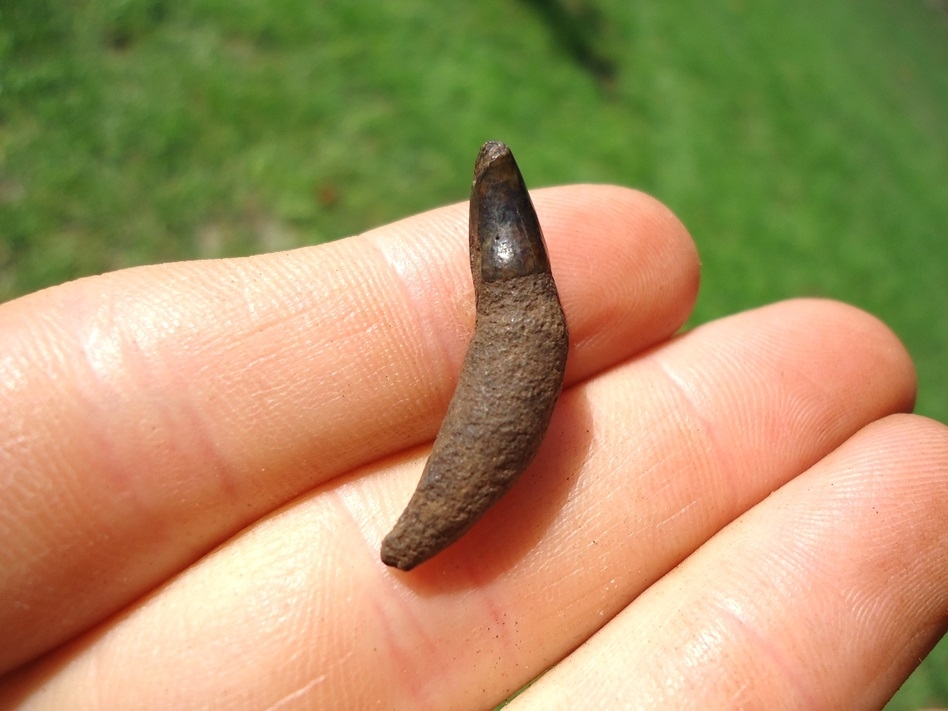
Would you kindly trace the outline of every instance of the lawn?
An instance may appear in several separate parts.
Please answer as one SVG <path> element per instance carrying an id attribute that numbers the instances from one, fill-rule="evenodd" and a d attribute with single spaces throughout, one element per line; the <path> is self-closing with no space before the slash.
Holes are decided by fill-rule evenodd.
<path id="1" fill-rule="evenodd" d="M 918 412 L 948 422 L 948 384 L 943 375 L 948 343 L 948 17 L 941 3 L 883 0 L 678 2 L 607 0 L 446 1 L 388 0 L 375 3 L 232 0 L 90 0 L 72 3 L 14 0 L 0 4 L 0 301 L 87 274 L 148 262 L 252 254 L 334 239 L 465 197 L 471 162 L 481 141 L 496 137 L 511 144 L 532 186 L 588 181 L 618 183 L 651 192 L 674 209 L 694 235 L 703 260 L 703 284 L 692 324 L 783 298 L 812 294 L 842 299 L 876 313 L 900 335 L 914 356 L 919 374 Z M 890 705 L 893 710 L 948 703 L 948 645 L 942 643 Z"/>

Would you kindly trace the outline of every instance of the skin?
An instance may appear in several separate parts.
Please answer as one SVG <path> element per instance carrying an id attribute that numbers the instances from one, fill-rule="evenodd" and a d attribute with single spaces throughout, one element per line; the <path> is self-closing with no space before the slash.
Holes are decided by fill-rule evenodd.
<path id="1" fill-rule="evenodd" d="M 547 431 L 564 378 L 568 348 L 568 330 L 553 278 L 540 226 L 516 162 L 506 145 L 491 141 L 483 146 L 476 161 L 470 203 L 469 242 L 476 306 L 475 328 L 455 391 L 416 490 L 394 528 L 382 541 L 381 558 L 386 564 L 408 571 L 446 548 L 468 531 L 514 484 L 534 458 Z"/>
<path id="2" fill-rule="evenodd" d="M 948 430 L 941 424 L 910 414 L 916 385 L 910 359 L 889 328 L 855 308 L 828 301 L 790 300 L 727 317 L 672 339 L 690 311 L 697 290 L 698 258 L 688 234 L 665 208 L 639 193 L 609 186 L 574 186 L 533 192 L 573 341 L 564 391 L 543 447 L 524 479 L 459 542 L 408 576 L 378 560 L 378 543 L 414 487 L 446 406 L 474 325 L 465 204 L 444 208 L 334 244 L 242 260 L 171 264 L 119 272 L 59 286 L 0 306 L 0 663 L 0 708 L 487 709 L 554 664 L 512 707 L 584 707 L 873 709 L 881 706 L 945 629 L 948 600 Z"/>

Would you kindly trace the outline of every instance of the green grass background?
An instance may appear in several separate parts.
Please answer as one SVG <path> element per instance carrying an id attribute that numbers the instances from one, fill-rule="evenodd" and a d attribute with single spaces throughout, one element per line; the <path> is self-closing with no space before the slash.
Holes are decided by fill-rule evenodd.
<path id="1" fill-rule="evenodd" d="M 704 281 L 692 324 L 786 297 L 813 294 L 846 300 L 875 313 L 897 331 L 916 359 L 920 382 L 918 412 L 948 422 L 948 385 L 943 375 L 948 343 L 948 17 L 944 2 L 913 0 L 762 1 L 486 0 L 481 2 L 400 0 L 358 3 L 347 0 L 199 0 L 181 4 L 165 0 L 1 0 L 0 5 L 0 301 L 86 274 L 156 261 L 251 254 L 335 239 L 449 202 L 466 200 L 472 160 L 481 141 L 496 137 L 511 144 L 532 186 L 588 181 L 637 186 L 666 202 L 690 228 L 702 254 Z M 948 703 L 948 644 L 942 643 L 889 706 L 893 710 Z"/>

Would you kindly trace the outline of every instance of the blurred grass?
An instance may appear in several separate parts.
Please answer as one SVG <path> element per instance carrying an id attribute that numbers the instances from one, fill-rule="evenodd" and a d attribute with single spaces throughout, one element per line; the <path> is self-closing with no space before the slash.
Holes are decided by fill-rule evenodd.
<path id="1" fill-rule="evenodd" d="M 942 372 L 948 344 L 948 21 L 942 5 L 903 0 L 683 3 L 611 0 L 485 0 L 480 3 L 389 0 L 364 6 L 343 1 L 101 0 L 6 0 L 0 4 L 0 301 L 86 274 L 149 262 L 273 251 L 338 238 L 466 196 L 471 161 L 481 141 L 496 137 L 511 144 L 531 186 L 584 181 L 609 182 L 638 187 L 669 203 L 691 230 L 703 255 L 703 286 L 692 324 L 789 296 L 820 295 L 852 302 L 880 316 L 903 338 L 917 362 L 920 386 L 917 411 L 948 422 L 948 386 Z M 890 706 L 893 710 L 948 703 L 948 645 L 940 646 Z"/>

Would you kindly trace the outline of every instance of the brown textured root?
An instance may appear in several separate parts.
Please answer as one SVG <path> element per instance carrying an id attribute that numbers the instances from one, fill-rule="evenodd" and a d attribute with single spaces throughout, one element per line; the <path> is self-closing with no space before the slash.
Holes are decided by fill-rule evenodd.
<path id="1" fill-rule="evenodd" d="M 407 571 L 454 543 L 513 485 L 535 456 L 548 427 L 563 382 L 568 344 L 568 331 L 551 273 L 540 227 L 514 157 L 503 143 L 486 143 L 477 159 L 471 199 L 471 261 L 477 304 L 475 329 L 456 389 L 416 491 L 395 526 L 382 542 L 381 559 L 387 564 Z"/>

